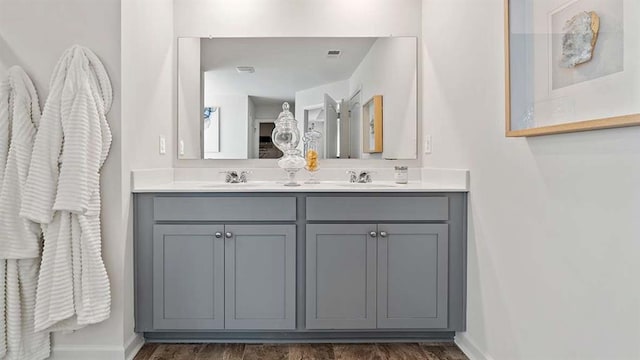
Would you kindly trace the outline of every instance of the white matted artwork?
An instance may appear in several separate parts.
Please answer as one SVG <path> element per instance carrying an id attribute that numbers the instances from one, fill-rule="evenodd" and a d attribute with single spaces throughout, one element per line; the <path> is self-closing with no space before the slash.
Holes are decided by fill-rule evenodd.
<path id="1" fill-rule="evenodd" d="M 551 58 L 550 62 L 551 68 L 551 86 L 553 90 L 624 71 L 624 4 L 623 0 L 574 0 L 564 5 L 560 8 L 550 13 L 549 20 L 551 40 Z M 593 12 L 599 20 L 599 27 L 593 41 L 594 45 L 589 60 L 574 66 L 563 66 L 563 37 L 567 36 L 571 19 Z"/>
<path id="2" fill-rule="evenodd" d="M 634 18 L 634 14 L 640 14 L 640 0 L 505 0 L 506 16 L 506 55 L 507 59 L 506 84 L 506 136 L 531 136 L 618 127 L 640 125 L 640 23 Z"/>

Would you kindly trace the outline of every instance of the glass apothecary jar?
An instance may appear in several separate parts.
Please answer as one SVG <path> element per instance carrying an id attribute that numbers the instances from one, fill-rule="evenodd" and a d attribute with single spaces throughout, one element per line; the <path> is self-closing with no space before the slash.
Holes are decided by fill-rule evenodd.
<path id="1" fill-rule="evenodd" d="M 298 128 L 298 123 L 290 111 L 289 105 L 286 101 L 283 105 L 283 110 L 280 114 L 275 122 L 275 127 L 272 133 L 273 142 L 284 154 L 278 161 L 278 166 L 287 172 L 289 181 L 285 183 L 285 186 L 300 186 L 295 180 L 296 173 L 305 166 L 305 161 L 302 157 L 298 148 L 300 141 L 300 132 Z"/>
<path id="2" fill-rule="evenodd" d="M 315 130 L 315 124 L 312 123 L 310 128 L 304 135 L 303 140 L 304 144 L 305 160 L 306 163 L 305 168 L 310 175 L 310 179 L 305 182 L 308 184 L 316 184 L 320 182 L 315 178 L 315 175 L 319 169 L 319 159 L 320 143 L 322 135 L 319 131 Z"/>

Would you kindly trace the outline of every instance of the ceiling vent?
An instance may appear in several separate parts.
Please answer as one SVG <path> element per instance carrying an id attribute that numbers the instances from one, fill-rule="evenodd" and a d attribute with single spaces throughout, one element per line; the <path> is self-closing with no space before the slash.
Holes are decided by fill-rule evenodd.
<path id="1" fill-rule="evenodd" d="M 327 53 L 327 57 L 331 58 L 335 58 L 340 57 L 341 53 L 341 50 L 329 50 Z"/>
<path id="2" fill-rule="evenodd" d="M 237 66 L 236 69 L 238 73 L 254 73 L 255 71 L 254 67 L 250 66 Z"/>

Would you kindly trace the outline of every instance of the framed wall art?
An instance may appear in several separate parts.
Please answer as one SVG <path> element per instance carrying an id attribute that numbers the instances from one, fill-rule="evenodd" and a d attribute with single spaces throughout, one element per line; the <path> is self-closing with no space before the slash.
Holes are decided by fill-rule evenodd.
<path id="1" fill-rule="evenodd" d="M 505 0 L 506 78 L 506 137 L 532 136 L 640 125 L 640 22 L 636 19 L 640 11 L 640 0 Z"/>

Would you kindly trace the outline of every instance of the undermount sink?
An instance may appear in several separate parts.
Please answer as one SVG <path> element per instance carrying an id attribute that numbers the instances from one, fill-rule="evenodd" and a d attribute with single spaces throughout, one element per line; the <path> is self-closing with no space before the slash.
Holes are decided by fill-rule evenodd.
<path id="1" fill-rule="evenodd" d="M 364 183 L 335 182 L 333 181 L 321 182 L 317 184 L 307 184 L 303 181 L 299 181 L 301 186 L 298 188 L 306 188 L 304 187 L 314 188 L 318 186 L 332 186 L 345 188 L 358 189 L 393 188 L 399 187 L 400 185 L 382 182 Z M 276 187 L 284 186 L 283 182 L 271 181 L 250 181 L 246 183 L 233 183 L 215 182 L 202 184 L 202 188 L 227 189 L 232 189 L 236 188 L 240 189 L 245 188 Z"/>
<path id="2" fill-rule="evenodd" d="M 204 185 L 204 187 L 213 188 L 231 188 L 240 187 L 238 188 L 247 187 L 254 187 L 262 185 L 262 183 L 254 182 L 248 182 L 246 183 L 213 183 Z"/>
<path id="3" fill-rule="evenodd" d="M 397 185 L 380 183 L 338 183 L 337 186 L 353 188 L 392 188 L 397 187 Z"/>

